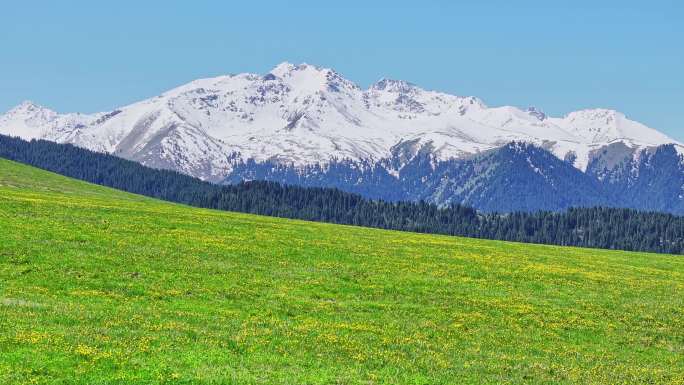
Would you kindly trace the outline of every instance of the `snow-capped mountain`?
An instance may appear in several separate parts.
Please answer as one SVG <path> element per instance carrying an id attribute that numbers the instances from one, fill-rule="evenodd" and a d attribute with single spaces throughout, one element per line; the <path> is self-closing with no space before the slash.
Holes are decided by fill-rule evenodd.
<path id="1" fill-rule="evenodd" d="M 196 80 L 149 99 L 110 111 L 92 114 L 60 114 L 29 102 L 24 102 L 0 117 L 0 133 L 30 139 L 36 138 L 72 144 L 93 150 L 111 153 L 154 167 L 172 169 L 215 182 L 257 177 L 270 167 L 272 178 L 275 168 L 302 176 L 308 172 L 324 173 L 330 168 L 346 164 L 349 169 L 380 169 L 398 183 L 406 171 L 401 171 L 417 157 L 425 160 L 433 171 L 441 164 L 474 158 L 516 141 L 536 145 L 583 173 L 590 168 L 598 175 L 597 164 L 613 166 L 617 162 L 637 159 L 643 151 L 671 143 L 678 154 L 684 152 L 682 144 L 651 128 L 627 118 L 624 114 L 611 110 L 597 109 L 577 111 L 562 117 L 549 117 L 537 108 L 489 107 L 476 97 L 464 97 L 426 90 L 405 81 L 382 79 L 364 90 L 332 69 L 303 64 L 281 63 L 266 74 L 241 74 Z M 358 179 L 344 183 L 364 183 Z"/>

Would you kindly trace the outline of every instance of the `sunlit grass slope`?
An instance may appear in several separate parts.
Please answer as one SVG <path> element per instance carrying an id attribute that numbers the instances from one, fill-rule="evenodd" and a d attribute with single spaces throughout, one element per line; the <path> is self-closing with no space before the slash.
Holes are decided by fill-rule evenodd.
<path id="1" fill-rule="evenodd" d="M 296 221 L 198 209 L 166 203 L 76 181 L 0 159 L 0 383 L 95 384 L 199 383 L 234 384 L 357 384 L 564 383 L 682 383 L 684 379 L 684 259 L 674 256 L 541 246 L 415 234 Z"/>

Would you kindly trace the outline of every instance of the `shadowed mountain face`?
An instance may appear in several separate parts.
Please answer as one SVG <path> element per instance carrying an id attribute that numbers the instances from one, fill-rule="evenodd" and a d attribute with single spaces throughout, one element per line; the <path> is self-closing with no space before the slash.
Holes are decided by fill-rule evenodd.
<path id="1" fill-rule="evenodd" d="M 589 166 L 587 174 L 594 177 L 601 182 L 603 188 L 609 196 L 619 197 L 619 205 L 626 207 L 634 207 L 645 210 L 654 211 L 662 211 L 683 214 L 684 210 L 684 168 L 681 157 L 672 145 L 665 145 L 654 148 L 648 149 L 636 154 L 638 156 L 629 156 L 607 167 L 601 158 L 597 158 Z"/>
<path id="2" fill-rule="evenodd" d="M 622 207 L 678 213 L 684 213 L 682 201 L 682 187 L 684 183 L 684 171 L 681 157 L 672 146 L 663 146 L 643 151 L 637 159 L 631 152 L 618 159 L 610 152 L 595 154 L 589 170 L 584 173 L 540 147 L 524 143 L 515 142 L 494 150 L 463 160 L 436 161 L 429 152 L 419 154 L 408 160 L 396 175 L 389 174 L 386 168 L 375 164 L 346 161 L 336 161 L 324 168 L 317 166 L 302 169 L 269 162 L 249 162 L 237 164 L 226 183 L 236 183 L 243 180 L 266 180 L 303 186 L 334 187 L 376 199 L 397 201 L 404 200 L 420 200 L 440 204 L 460 203 L 485 211 L 509 212 L 513 211 L 562 210 L 572 207 L 605 206 Z M 378 163 L 385 164 L 400 161 L 394 157 Z"/>
<path id="3" fill-rule="evenodd" d="M 61 114 L 26 101 L 0 117 L 0 134 L 72 144 L 88 149 L 113 154 L 151 167 L 174 170 L 209 181 L 233 183 L 242 180 L 264 179 L 308 186 L 336 187 L 372 198 L 392 200 L 425 200 L 439 204 L 465 203 L 487 211 L 535 210 L 540 209 L 556 210 L 574 206 L 607 205 L 679 211 L 682 182 L 680 158 L 684 146 L 661 133 L 612 110 L 592 109 L 573 112 L 563 117 L 550 117 L 537 108 L 489 107 L 476 97 L 452 95 L 426 90 L 406 81 L 383 79 L 364 90 L 332 69 L 282 63 L 266 74 L 237 74 L 193 81 L 158 96 L 106 112 L 91 114 Z M 668 144 L 668 150 L 658 150 Z"/>

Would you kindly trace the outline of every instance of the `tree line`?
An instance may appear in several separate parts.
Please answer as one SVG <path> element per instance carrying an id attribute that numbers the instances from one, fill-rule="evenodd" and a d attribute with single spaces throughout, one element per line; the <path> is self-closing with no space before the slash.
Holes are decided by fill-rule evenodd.
<path id="1" fill-rule="evenodd" d="M 135 162 L 69 145 L 40 140 L 25 141 L 21 139 L 0 135 L 0 157 L 26 164 L 77 179 L 159 199 L 200 207 L 288 218 L 416 232 L 453 235 L 489 239 L 570 246 L 680 254 L 684 253 L 684 217 L 662 213 L 603 207 L 573 208 L 563 212 L 507 213 L 483 213 L 461 205 L 442 207 L 424 202 L 389 202 L 366 199 L 359 195 L 330 188 L 301 187 L 261 181 L 242 182 L 231 185 L 217 185 L 173 171 L 149 168 Z"/>

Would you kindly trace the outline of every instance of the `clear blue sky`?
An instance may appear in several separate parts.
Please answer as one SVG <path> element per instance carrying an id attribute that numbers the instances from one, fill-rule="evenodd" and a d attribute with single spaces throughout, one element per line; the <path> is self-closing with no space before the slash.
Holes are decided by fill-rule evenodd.
<path id="1" fill-rule="evenodd" d="M 6 111 L 26 98 L 62 112 L 90 112 L 106 110 L 155 95 L 167 89 L 196 78 L 230 73 L 249 72 L 264 73 L 281 61 L 306 62 L 335 69 L 364 88 L 383 76 L 411 81 L 425 88 L 481 97 L 489 105 L 537 106 L 556 116 L 584 107 L 612 107 L 684 141 L 684 6 L 681 1 L 652 0 L 644 1 L 533 1 L 344 1 L 330 6 L 327 1 L 110 1 L 57 1 L 5 1 L 0 10 L 0 111 Z"/>

